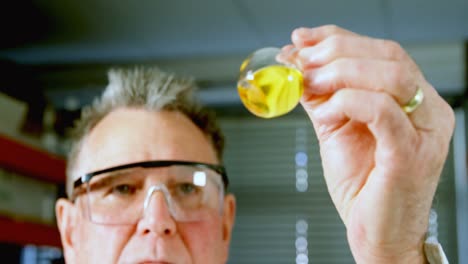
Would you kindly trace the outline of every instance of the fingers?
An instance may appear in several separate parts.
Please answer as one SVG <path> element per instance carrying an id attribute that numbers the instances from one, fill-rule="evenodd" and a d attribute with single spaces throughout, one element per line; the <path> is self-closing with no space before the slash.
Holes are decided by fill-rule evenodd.
<path id="1" fill-rule="evenodd" d="M 302 51 L 298 55 L 302 63 L 306 66 L 322 65 L 329 62 L 338 57 L 355 57 L 379 59 L 398 60 L 411 60 L 402 47 L 396 41 L 372 38 L 351 32 L 333 25 L 328 25 L 315 28 L 299 28 L 293 31 L 291 37 L 294 47 Z"/>
<path id="2" fill-rule="evenodd" d="M 380 92 L 357 89 L 345 88 L 334 93 L 332 97 L 323 103 L 313 108 L 309 113 L 311 117 L 317 124 L 319 135 L 322 139 L 331 135 L 335 131 L 320 131 L 320 126 L 329 127 L 336 127 L 336 124 L 342 124 L 350 120 L 366 124 L 370 131 L 374 136 L 377 141 L 377 147 L 381 147 L 384 149 L 397 151 L 401 147 L 410 146 L 412 142 L 416 139 L 416 131 L 412 124 L 400 107 L 388 94 Z"/>
<path id="3" fill-rule="evenodd" d="M 425 129 L 430 127 L 434 128 L 441 119 L 440 107 L 447 108 L 443 100 L 426 80 L 416 64 L 398 43 L 391 41 L 371 38 L 359 35 L 333 25 L 329 25 L 316 28 L 298 28 L 292 34 L 293 45 L 284 46 L 283 52 L 286 56 L 285 60 L 294 63 L 304 73 L 305 95 L 305 102 L 310 95 L 330 95 L 343 88 L 353 87 L 370 91 L 386 93 L 395 100 L 396 104 L 402 106 L 408 103 L 414 96 L 420 87 L 424 94 L 424 99 L 419 107 L 406 117 L 413 121 L 414 127 Z"/>
<path id="4" fill-rule="evenodd" d="M 404 64 L 394 61 L 368 59 L 340 58 L 332 62 L 321 67 L 316 68 L 303 71 L 305 86 L 309 88 L 309 92 L 316 94 L 325 94 L 332 93 L 340 89 L 347 87 L 357 87 L 368 90 L 389 93 L 401 105 L 405 104 L 413 97 L 416 90 L 419 85 L 418 80 L 415 76 L 419 76 L 419 72 L 412 69 L 410 65 Z"/>
<path id="5" fill-rule="evenodd" d="M 293 45 L 284 46 L 282 54 L 283 60 L 294 64 L 301 69 L 304 75 L 305 92 L 302 101 L 309 105 L 306 111 L 310 110 L 311 104 L 316 102 L 313 98 L 320 96 L 330 96 L 341 89 L 351 87 L 376 92 L 389 94 L 389 98 L 393 98 L 395 105 L 399 105 L 398 111 L 413 123 L 413 127 L 423 130 L 434 130 L 453 116 L 451 108 L 440 96 L 437 92 L 426 80 L 416 64 L 398 43 L 391 41 L 371 38 L 359 35 L 333 25 L 329 25 L 316 28 L 298 28 L 292 34 Z M 407 115 L 403 111 L 401 107 L 409 102 L 414 96 L 420 87 L 425 95 L 421 105 L 413 112 Z"/>
<path id="6" fill-rule="evenodd" d="M 301 48 L 307 46 L 315 45 L 328 37 L 332 35 L 340 35 L 357 36 L 357 34 L 334 25 L 328 25 L 315 28 L 299 28 L 293 31 L 292 35 L 292 39 L 293 43 L 296 47 Z"/>
<path id="7" fill-rule="evenodd" d="M 387 40 L 377 39 L 356 35 L 349 35 L 331 35 L 314 45 L 302 47 L 298 53 L 296 60 L 299 60 L 303 70 L 327 64 L 338 58 L 360 58 L 375 59 L 399 61 L 410 60 L 410 59 L 399 44 L 395 42 Z"/>
<path id="8" fill-rule="evenodd" d="M 417 66 L 398 43 L 391 41 L 371 38 L 359 35 L 333 25 L 329 25 L 311 29 L 305 28 L 296 29 L 292 34 L 293 45 L 283 47 L 281 60 L 293 63 L 304 73 L 305 84 L 315 93 L 322 94 L 333 92 L 344 87 L 358 87 L 378 91 L 385 91 L 392 95 L 400 105 L 406 104 L 414 95 L 423 78 Z"/>
<path id="9" fill-rule="evenodd" d="M 393 61 L 365 59 L 341 58 L 323 66 L 309 70 L 303 71 L 305 89 L 304 94 L 305 99 L 313 97 L 330 95 L 342 89 L 349 87 L 356 87 L 363 90 L 385 93 L 394 100 L 396 105 L 399 105 L 399 111 L 404 113 L 401 107 L 409 102 L 415 95 L 418 88 L 422 89 L 424 96 L 422 103 L 410 114 L 406 115 L 413 123 L 414 127 L 424 130 L 433 129 L 439 126 L 441 122 L 445 122 L 445 116 L 451 114 L 450 106 L 443 100 L 437 92 L 424 78 L 418 69 L 413 67 L 413 64 L 407 64 Z M 369 103 L 365 101 L 360 103 Z"/>

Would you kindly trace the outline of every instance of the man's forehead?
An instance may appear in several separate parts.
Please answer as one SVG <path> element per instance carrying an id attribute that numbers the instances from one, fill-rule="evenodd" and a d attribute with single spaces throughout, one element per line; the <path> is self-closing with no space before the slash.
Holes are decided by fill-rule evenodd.
<path id="1" fill-rule="evenodd" d="M 216 156 L 213 148 L 205 136 L 189 119 L 179 112 L 172 112 L 166 111 L 152 112 L 142 109 L 130 109 L 126 108 L 116 110 L 110 113 L 99 122 L 84 139 L 78 158 L 75 180 L 81 175 L 88 172 L 124 164 L 149 160 L 169 159 L 198 160 L 212 163 L 216 161 Z"/>

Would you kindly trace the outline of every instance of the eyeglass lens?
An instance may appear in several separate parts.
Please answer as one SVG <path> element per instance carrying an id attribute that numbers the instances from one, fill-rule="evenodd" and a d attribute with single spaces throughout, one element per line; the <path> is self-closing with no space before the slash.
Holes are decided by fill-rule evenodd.
<path id="1" fill-rule="evenodd" d="M 178 221 L 201 221 L 211 213 L 221 211 L 224 193 L 220 175 L 210 169 L 191 166 L 178 165 L 169 167 L 153 168 L 135 168 L 118 171 L 93 177 L 86 187 L 87 194 L 84 198 L 91 222 L 106 224 L 133 224 L 145 215 L 145 207 L 150 206 L 156 193 L 162 193 L 172 217 Z"/>

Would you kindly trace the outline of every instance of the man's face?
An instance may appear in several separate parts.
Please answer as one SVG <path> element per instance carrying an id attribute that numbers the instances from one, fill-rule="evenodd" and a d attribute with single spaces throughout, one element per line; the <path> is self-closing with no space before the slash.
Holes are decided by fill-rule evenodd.
<path id="1" fill-rule="evenodd" d="M 142 218 L 132 225 L 107 225 L 91 223 L 78 203 L 72 203 L 64 199 L 58 200 L 56 208 L 58 222 L 67 263 L 191 263 L 218 264 L 226 262 L 235 212 L 235 200 L 231 194 L 224 197 L 224 213 L 211 214 L 205 221 L 189 222 L 177 222 L 171 215 L 163 198 L 150 198 L 156 199 L 146 211 Z M 208 138 L 186 117 L 180 113 L 164 111 L 155 113 L 140 109 L 131 109 L 127 108 L 113 111 L 97 124 L 86 139 L 79 155 L 77 165 L 78 175 L 102 169 L 129 163 L 152 160 L 182 160 L 216 164 L 218 162 L 214 148 Z"/>

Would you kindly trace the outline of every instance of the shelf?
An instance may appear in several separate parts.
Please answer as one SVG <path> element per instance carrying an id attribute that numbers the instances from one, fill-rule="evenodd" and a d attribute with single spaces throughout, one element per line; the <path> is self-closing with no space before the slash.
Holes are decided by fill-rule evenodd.
<path id="1" fill-rule="evenodd" d="M 65 183 L 65 162 L 64 158 L 50 154 L 43 150 L 37 149 L 0 134 L 0 166 L 13 171 L 42 180 L 54 183 L 62 184 Z"/>
<path id="2" fill-rule="evenodd" d="M 57 228 L 55 227 L 48 226 L 34 223 L 17 221 L 1 216 L 0 217 L 0 241 L 23 245 L 30 244 L 52 246 L 60 248 L 62 247 L 59 232 Z"/>
<path id="3" fill-rule="evenodd" d="M 55 184 L 65 184 L 65 159 L 61 157 L 51 154 L 43 150 L 32 147 L 2 134 L 0 134 L 0 167 L 12 172 L 20 174 L 24 176 Z M 5 242 L 23 245 L 30 244 L 52 246 L 61 248 L 61 244 L 59 232 L 57 227 L 31 222 L 17 220 L 0 215 L 0 242 Z"/>

